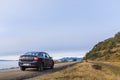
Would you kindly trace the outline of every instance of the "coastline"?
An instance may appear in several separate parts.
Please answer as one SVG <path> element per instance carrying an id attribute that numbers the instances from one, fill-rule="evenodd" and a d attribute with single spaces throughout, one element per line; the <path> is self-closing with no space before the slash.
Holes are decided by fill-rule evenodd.
<path id="1" fill-rule="evenodd" d="M 0 60 L 0 70 L 4 70 L 15 69 L 19 67 L 18 65 L 18 61 L 14 60 Z"/>
<path id="2" fill-rule="evenodd" d="M 0 71 L 3 70 L 9 70 L 14 69 L 18 69 L 20 67 L 11 67 L 9 68 L 4 68 L 0 69 Z"/>

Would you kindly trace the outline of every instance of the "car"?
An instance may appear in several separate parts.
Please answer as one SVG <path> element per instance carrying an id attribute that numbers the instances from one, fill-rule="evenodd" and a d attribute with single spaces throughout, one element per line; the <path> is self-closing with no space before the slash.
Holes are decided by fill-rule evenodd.
<path id="1" fill-rule="evenodd" d="M 29 52 L 25 53 L 25 54 L 20 56 L 18 64 L 19 64 L 20 70 L 24 71 L 25 70 L 27 69 L 25 68 L 37 68 L 39 72 L 40 71 L 43 71 L 45 67 L 46 68 L 50 68 L 53 69 L 54 67 L 54 62 L 52 58 L 53 57 L 50 57 L 48 53 L 44 52 Z"/>

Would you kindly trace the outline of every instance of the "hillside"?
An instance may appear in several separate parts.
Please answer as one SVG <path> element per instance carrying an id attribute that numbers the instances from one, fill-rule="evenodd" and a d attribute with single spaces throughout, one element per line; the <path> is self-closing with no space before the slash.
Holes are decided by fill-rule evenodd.
<path id="1" fill-rule="evenodd" d="M 65 69 L 58 72 L 52 73 L 53 74 L 49 74 L 46 76 L 47 75 L 41 76 L 39 76 L 35 78 L 29 80 L 120 80 L 120 66 L 119 64 L 117 65 L 112 64 L 111 66 L 111 63 L 93 63 L 95 62 L 91 63 L 87 63 L 83 62 L 84 63 L 79 63 L 75 65 Z"/>
<path id="2" fill-rule="evenodd" d="M 94 46 L 92 50 L 87 53 L 85 59 L 95 60 L 100 61 L 98 60 L 102 61 L 100 60 L 105 61 L 120 61 L 120 33 L 119 31 L 116 35 L 115 33 L 115 36 L 105 40 L 101 42 L 100 42 Z"/>

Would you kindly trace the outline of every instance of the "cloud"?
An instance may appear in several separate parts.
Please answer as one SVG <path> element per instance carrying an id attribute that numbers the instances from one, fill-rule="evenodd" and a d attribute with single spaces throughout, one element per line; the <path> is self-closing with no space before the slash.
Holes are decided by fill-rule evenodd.
<path id="1" fill-rule="evenodd" d="M 14 55 L 22 53 L 29 51 L 35 50 L 40 51 L 38 50 L 47 51 L 80 51 L 78 50 L 85 51 L 89 51 L 94 45 L 100 41 L 110 37 L 114 34 L 118 32 L 120 28 L 119 27 L 119 16 L 114 15 L 110 12 L 112 12 L 110 8 L 112 3 L 105 1 L 103 4 L 103 0 L 101 1 L 91 1 L 87 2 L 85 1 L 59 0 L 61 1 L 53 0 L 5 0 L 1 0 L 0 3 L 0 55 Z M 116 26 L 113 25 L 116 24 Z"/>
<path id="2" fill-rule="evenodd" d="M 84 57 L 87 51 L 62 51 L 60 52 L 53 52 L 49 53 L 53 58 L 54 59 L 59 59 L 65 57 Z"/>
<path id="3" fill-rule="evenodd" d="M 14 56 L 16 55 L 12 56 L 0 56 L 0 60 L 19 60 L 19 56 Z"/>
<path id="4" fill-rule="evenodd" d="M 52 57 L 54 58 L 52 59 L 59 59 L 65 57 L 84 57 L 84 56 L 86 53 L 86 51 L 65 51 L 57 52 L 59 51 L 55 52 L 46 52 Z M 18 60 L 20 56 L 21 55 L 25 54 L 23 52 L 22 54 L 16 55 L 10 55 L 4 56 L 0 56 L 0 60 Z"/>

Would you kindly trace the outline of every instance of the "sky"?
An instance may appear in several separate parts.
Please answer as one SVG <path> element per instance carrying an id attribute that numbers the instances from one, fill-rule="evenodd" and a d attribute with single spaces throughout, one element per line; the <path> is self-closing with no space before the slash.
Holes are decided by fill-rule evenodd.
<path id="1" fill-rule="evenodd" d="M 65 57 L 68 56 L 83 57 L 86 53 L 87 52 L 92 49 L 95 44 L 106 39 L 110 37 L 113 37 L 116 33 L 120 31 L 120 4 L 120 0 L 68 0 L 0 0 L 0 59 L 15 59 L 22 54 L 29 51 L 43 51 L 47 52 L 55 58 Z"/>

